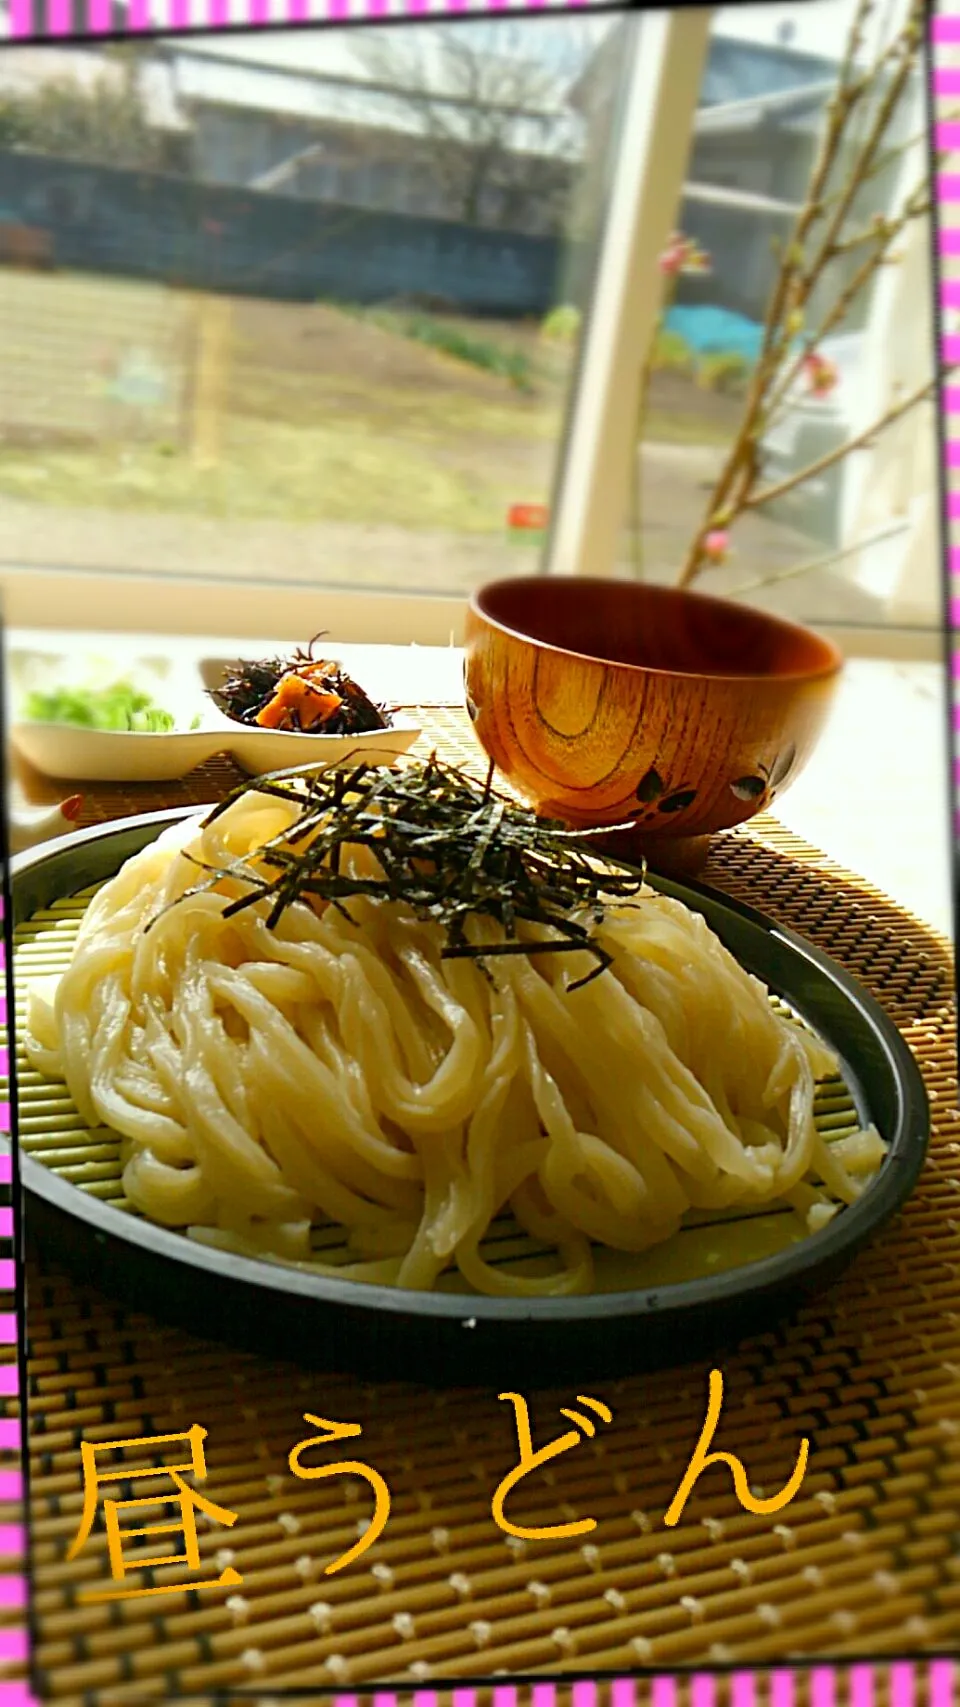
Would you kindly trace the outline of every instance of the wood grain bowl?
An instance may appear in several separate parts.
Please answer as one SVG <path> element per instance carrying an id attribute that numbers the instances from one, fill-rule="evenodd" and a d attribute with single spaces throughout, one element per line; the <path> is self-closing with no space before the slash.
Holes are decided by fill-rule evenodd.
<path id="1" fill-rule="evenodd" d="M 494 582 L 473 594 L 465 621 L 465 700 L 477 737 L 504 777 L 542 812 L 584 829 L 628 823 L 634 828 L 616 847 L 689 868 L 703 861 L 711 834 L 740 825 L 764 809 L 801 773 L 818 743 L 842 669 L 842 655 L 831 642 L 806 628 L 731 601 L 673 589 L 618 581 L 527 577 Z"/>

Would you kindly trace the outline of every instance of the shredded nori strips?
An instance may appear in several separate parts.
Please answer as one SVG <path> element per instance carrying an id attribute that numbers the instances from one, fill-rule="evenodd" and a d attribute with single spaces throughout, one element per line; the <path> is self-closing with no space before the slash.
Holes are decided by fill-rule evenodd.
<path id="1" fill-rule="evenodd" d="M 598 832 L 573 830 L 495 791 L 492 763 L 484 784 L 433 755 L 425 762 L 410 762 L 393 769 L 358 763 L 353 769 L 304 774 L 302 770 L 282 771 L 245 782 L 229 793 L 203 820 L 208 825 L 247 793 L 262 794 L 294 803 L 300 814 L 290 827 L 248 857 L 216 869 L 197 861 L 208 876 L 188 894 L 210 890 L 227 877 L 248 886 L 246 893 L 228 903 L 226 917 L 266 898 L 272 903 L 267 922 L 273 929 L 289 905 L 305 897 L 321 897 L 349 919 L 348 900 L 363 895 L 407 903 L 421 920 L 440 924 L 446 932 L 445 957 L 485 961 L 501 955 L 587 950 L 599 964 L 571 989 L 589 981 L 610 966 L 610 956 L 596 943 L 591 930 L 603 921 L 605 902 L 634 903 L 642 888 L 644 871 L 608 866 L 591 844 Z M 484 916 L 503 927 L 504 942 L 477 946 L 466 938 L 469 917 Z M 380 872 L 364 877 L 344 871 L 343 851 L 361 846 L 374 852 Z M 549 943 L 517 939 L 519 921 L 553 927 L 560 935 Z M 610 834 L 633 826 L 609 826 Z"/>

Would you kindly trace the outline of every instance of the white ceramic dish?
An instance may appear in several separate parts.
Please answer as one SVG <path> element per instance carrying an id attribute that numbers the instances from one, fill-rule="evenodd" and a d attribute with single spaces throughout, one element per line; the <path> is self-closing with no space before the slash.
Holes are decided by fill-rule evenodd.
<path id="1" fill-rule="evenodd" d="M 9 739 L 16 752 L 40 774 L 73 782 L 158 782 L 180 779 L 215 754 L 226 753 L 250 776 L 303 765 L 323 769 L 353 757 L 389 764 L 408 750 L 422 731 L 412 719 L 396 716 L 390 728 L 353 736 L 329 736 L 249 729 L 224 716 L 206 696 L 205 687 L 218 683 L 228 659 L 205 659 L 199 668 L 184 669 L 161 657 L 135 656 L 119 672 L 115 662 L 14 649 L 8 657 Z M 27 721 L 20 715 L 25 696 L 35 687 L 43 685 L 79 685 L 116 680 L 119 674 L 134 679 L 176 718 L 176 728 L 165 733 L 133 733 Z M 363 684 L 375 696 L 375 684 Z"/>
<path id="2" fill-rule="evenodd" d="M 219 745 L 214 751 L 229 751 L 237 764 L 251 775 L 260 775 L 280 768 L 312 764 L 316 755 L 319 759 L 318 769 L 356 754 L 358 760 L 372 754 L 380 764 L 400 756 L 412 745 L 422 731 L 412 720 L 395 716 L 390 728 L 352 736 L 320 736 L 302 733 L 253 730 L 228 718 L 202 693 L 203 699 L 215 727 L 230 734 L 229 743 Z M 227 657 L 205 657 L 197 666 L 202 691 L 221 685 L 226 671 L 237 664 L 237 656 Z M 386 697 L 378 693 L 375 684 L 363 679 L 360 684 L 375 702 L 383 703 Z"/>

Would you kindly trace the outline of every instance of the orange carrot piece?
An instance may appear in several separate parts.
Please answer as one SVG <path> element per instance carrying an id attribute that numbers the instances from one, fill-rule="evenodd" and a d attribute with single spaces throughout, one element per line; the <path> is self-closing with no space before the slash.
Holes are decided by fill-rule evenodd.
<path id="1" fill-rule="evenodd" d="M 290 728 L 291 715 L 297 713 L 301 729 L 308 729 L 329 719 L 342 703 L 341 697 L 334 693 L 320 693 L 298 674 L 292 672 L 282 678 L 273 697 L 258 713 L 255 721 L 261 727 L 271 729 Z"/>

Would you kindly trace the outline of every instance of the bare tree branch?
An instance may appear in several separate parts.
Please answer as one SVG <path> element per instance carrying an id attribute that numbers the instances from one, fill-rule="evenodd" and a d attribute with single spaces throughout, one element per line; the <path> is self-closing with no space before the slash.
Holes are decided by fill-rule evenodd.
<path id="1" fill-rule="evenodd" d="M 922 216 L 930 197 L 927 185 L 907 198 L 897 214 L 878 223 L 872 247 L 861 233 L 846 243 L 842 230 L 864 183 L 876 174 L 896 111 L 916 70 L 923 44 L 923 0 L 911 0 L 910 15 L 904 27 L 881 47 L 868 70 L 859 69 L 865 26 L 874 0 L 859 0 L 834 94 L 828 104 L 823 134 L 802 207 L 783 254 L 768 306 L 763 335 L 740 426 L 713 490 L 703 519 L 692 540 L 677 583 L 689 587 L 710 560 L 707 543 L 712 532 L 726 532 L 742 512 L 770 501 L 864 444 L 928 392 L 928 386 L 868 430 L 817 463 L 773 487 L 757 491 L 762 474 L 762 441 L 800 372 L 822 338 L 845 319 L 850 308 L 889 256 L 890 245 L 910 221 Z M 806 329 L 807 311 L 818 287 L 838 256 L 861 247 L 870 250 L 847 281 L 838 280 L 832 304 L 820 310 L 815 331 Z M 839 170 L 845 172 L 838 190 L 832 188 Z M 865 119 L 864 134 L 855 135 L 860 117 Z M 806 332 L 798 355 L 796 338 Z"/>
<path id="2" fill-rule="evenodd" d="M 380 87 L 415 118 L 417 130 L 432 148 L 430 169 L 448 217 L 468 222 L 556 230 L 563 224 L 570 185 L 570 170 L 559 149 L 561 116 L 557 103 L 557 77 L 525 55 L 515 25 L 485 26 L 481 36 L 471 27 L 435 27 L 414 33 L 404 42 L 401 32 L 363 32 L 355 50 Z M 542 151 L 529 144 L 533 126 L 542 133 Z"/>
<path id="3" fill-rule="evenodd" d="M 741 509 L 745 511 L 759 508 L 781 497 L 798 486 L 815 478 L 852 452 L 867 447 L 881 433 L 920 403 L 932 396 L 936 390 L 938 380 L 934 377 L 896 403 L 868 427 L 810 464 L 779 481 L 748 496 L 742 502 Z"/>

